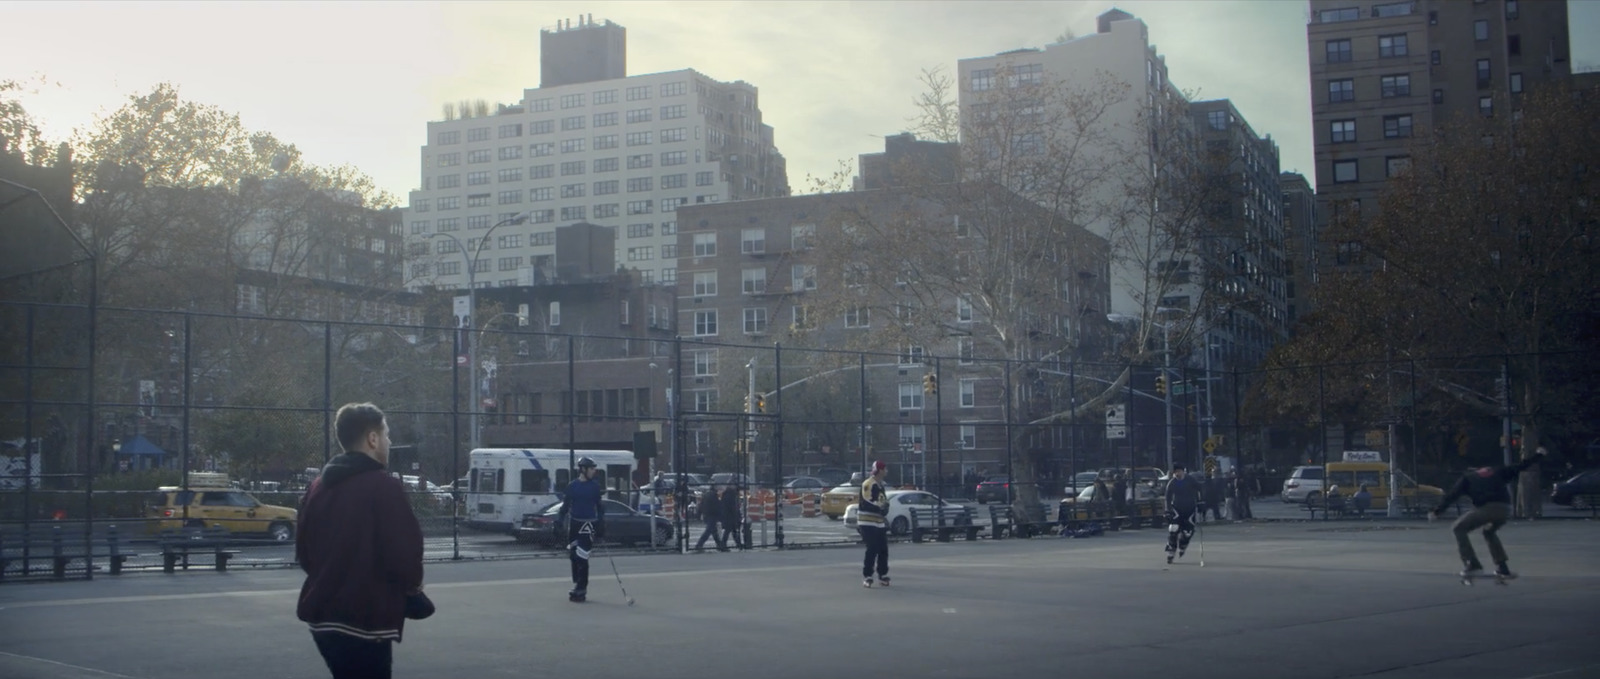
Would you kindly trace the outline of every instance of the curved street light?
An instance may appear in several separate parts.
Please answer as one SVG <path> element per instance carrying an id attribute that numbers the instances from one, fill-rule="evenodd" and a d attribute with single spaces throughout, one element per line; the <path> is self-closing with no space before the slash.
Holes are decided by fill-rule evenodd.
<path id="1" fill-rule="evenodd" d="M 472 326 L 468 324 L 475 314 L 476 308 L 476 264 L 481 253 L 493 232 L 501 226 L 509 224 L 519 224 L 531 218 L 531 212 L 520 212 L 491 226 L 478 240 L 477 245 L 470 254 L 459 238 L 452 234 L 438 232 L 427 234 L 424 238 L 446 237 L 456 244 L 457 251 L 461 253 L 467 269 L 469 299 L 467 316 L 457 324 L 468 329 L 468 359 L 474 392 L 469 411 L 470 423 L 470 450 L 480 448 L 480 433 L 478 425 L 479 403 L 478 367 L 476 352 L 477 343 L 470 332 Z"/>

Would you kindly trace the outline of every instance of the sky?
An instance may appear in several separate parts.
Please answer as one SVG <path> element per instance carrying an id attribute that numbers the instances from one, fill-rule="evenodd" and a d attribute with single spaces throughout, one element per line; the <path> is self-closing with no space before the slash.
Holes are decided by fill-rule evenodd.
<path id="1" fill-rule="evenodd" d="M 629 75 L 693 68 L 719 81 L 743 80 L 759 87 L 762 115 L 788 162 L 790 185 L 796 193 L 808 192 L 807 175 L 826 177 L 861 153 L 882 151 L 882 137 L 907 129 L 923 68 L 955 69 L 956 60 L 1052 43 L 1064 32 L 1093 34 L 1095 16 L 1115 6 L 1147 22 L 1151 41 L 1166 58 L 1172 83 L 1201 99 L 1230 98 L 1259 135 L 1271 135 L 1280 146 L 1282 169 L 1310 174 L 1313 168 L 1306 38 L 1307 3 L 1298 0 L 936 1 L 515 2 L 6 2 L 7 32 L 0 44 L 0 78 L 27 81 L 22 101 L 52 140 L 62 140 L 160 82 L 176 83 L 183 97 L 239 114 L 245 125 L 297 145 L 310 163 L 354 165 L 401 201 L 420 183 L 419 148 L 425 143 L 426 121 L 441 119 L 443 103 L 479 99 L 511 105 L 539 82 L 539 30 L 583 14 L 626 26 Z M 1600 65 L 1600 0 L 1569 0 L 1573 64 Z"/>

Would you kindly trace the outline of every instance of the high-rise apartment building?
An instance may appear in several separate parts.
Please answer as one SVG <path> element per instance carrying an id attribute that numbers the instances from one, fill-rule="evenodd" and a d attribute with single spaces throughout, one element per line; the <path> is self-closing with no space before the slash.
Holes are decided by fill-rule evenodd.
<path id="1" fill-rule="evenodd" d="M 616 265 L 639 270 L 646 283 L 675 284 L 677 268 L 677 206 L 788 195 L 785 161 L 774 145 L 772 128 L 762 122 L 757 88 L 742 81 L 720 82 L 691 69 L 617 78 L 623 61 L 622 26 L 586 21 L 544 32 L 544 87 L 525 90 L 518 104 L 500 106 L 492 116 L 483 105 L 428 124 L 428 143 L 421 150 L 421 189 L 412 192 L 404 216 L 407 245 L 407 287 L 459 288 L 540 284 L 555 280 L 555 226 L 586 222 L 617 229 Z M 598 49 L 605 53 L 605 68 L 592 65 L 586 56 Z M 477 253 L 476 259 L 461 257 L 460 248 Z"/>
<path id="2" fill-rule="evenodd" d="M 1334 222 L 1375 212 L 1378 196 L 1387 179 L 1409 167 L 1409 142 L 1457 116 L 1511 115 L 1521 94 L 1538 83 L 1570 78 L 1567 0 L 1413 0 L 1399 1 L 1311 0 L 1307 30 L 1313 107 L 1317 195 L 1321 206 L 1320 220 Z M 1320 263 L 1325 266 L 1346 266 L 1361 263 L 1360 242 L 1320 243 L 1327 254 Z"/>
<path id="3" fill-rule="evenodd" d="M 1316 195 L 1307 179 L 1299 173 L 1285 172 L 1279 175 L 1279 186 L 1281 194 L 1283 230 L 1285 235 L 1287 324 L 1291 330 L 1300 317 L 1309 314 L 1314 308 L 1313 292 L 1316 284 L 1319 234 L 1317 219 Z"/>

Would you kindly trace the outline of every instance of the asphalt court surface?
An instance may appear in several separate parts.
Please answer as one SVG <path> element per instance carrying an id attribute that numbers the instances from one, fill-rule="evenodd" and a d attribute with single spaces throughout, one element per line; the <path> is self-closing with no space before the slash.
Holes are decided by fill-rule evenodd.
<path id="1" fill-rule="evenodd" d="M 1088 539 L 1045 538 L 891 546 L 892 589 L 861 588 L 859 547 L 677 555 L 618 555 L 614 562 L 637 606 L 628 607 L 603 553 L 593 562 L 589 604 L 567 603 L 567 563 L 556 559 L 429 564 L 426 585 L 440 612 L 430 620 L 408 622 L 405 641 L 396 647 L 396 677 L 698 677 L 725 674 L 810 678 L 844 674 L 889 677 L 1010 677 L 1014 676 L 1383 678 L 1520 679 L 1599 677 L 1600 521 L 1550 521 L 1507 525 L 1502 534 L 1521 578 L 1508 585 L 1461 586 L 1448 523 L 1223 524 L 1205 527 L 1205 567 L 1199 566 L 1199 540 L 1179 564 L 1164 566 L 1161 530 L 1126 531 Z M 292 569 L 99 576 L 91 582 L 0 585 L 0 677 L 21 679 L 98 677 L 328 677 L 294 606 L 301 575 Z"/>

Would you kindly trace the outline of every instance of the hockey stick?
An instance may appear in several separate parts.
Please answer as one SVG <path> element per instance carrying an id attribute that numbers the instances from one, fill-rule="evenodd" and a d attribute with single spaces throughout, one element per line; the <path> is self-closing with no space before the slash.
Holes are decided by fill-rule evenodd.
<path id="1" fill-rule="evenodd" d="M 627 605 L 631 607 L 635 605 L 635 601 L 627 592 L 611 554 L 609 550 L 602 546 L 596 546 L 605 553 L 612 568 L 620 589 L 625 598 Z"/>
<path id="2" fill-rule="evenodd" d="M 1198 524 L 1196 526 L 1196 530 L 1199 536 L 1199 557 L 1200 555 L 1199 566 L 1203 568 L 1205 565 L 1205 549 L 1204 529 Z"/>

